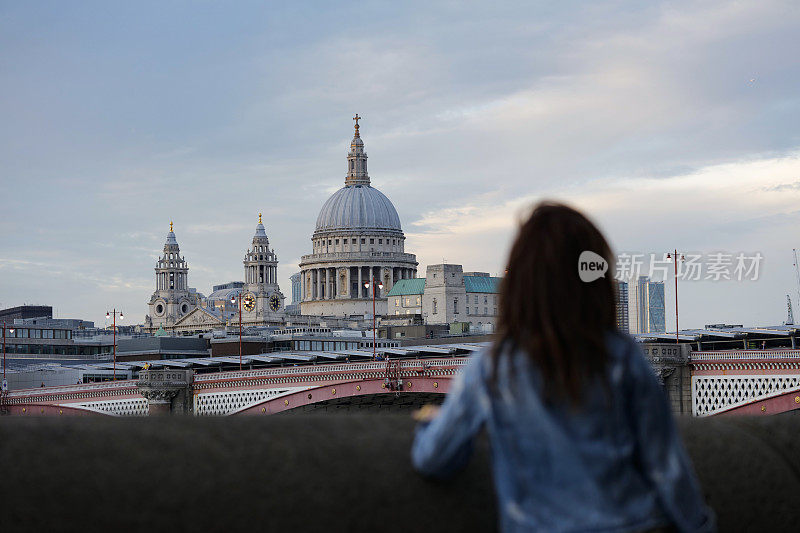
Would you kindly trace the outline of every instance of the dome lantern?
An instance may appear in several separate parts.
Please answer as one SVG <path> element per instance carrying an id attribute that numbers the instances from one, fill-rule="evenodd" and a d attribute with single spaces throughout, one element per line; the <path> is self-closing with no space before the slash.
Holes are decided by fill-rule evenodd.
<path id="1" fill-rule="evenodd" d="M 367 171 L 367 155 L 364 149 L 364 144 L 360 136 L 358 121 L 362 118 L 357 114 L 352 118 L 355 122 L 355 130 L 353 140 L 351 141 L 350 150 L 347 157 L 348 163 L 348 172 L 345 181 L 346 186 L 370 185 L 370 180 Z"/>

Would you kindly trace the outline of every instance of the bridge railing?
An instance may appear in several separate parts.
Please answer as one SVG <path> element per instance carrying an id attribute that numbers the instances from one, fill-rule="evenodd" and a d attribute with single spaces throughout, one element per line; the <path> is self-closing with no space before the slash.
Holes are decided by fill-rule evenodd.
<path id="1" fill-rule="evenodd" d="M 205 382 L 232 379 L 276 377 L 331 373 L 358 372 L 383 372 L 386 367 L 386 361 L 321 364 L 303 364 L 296 366 L 237 371 L 216 372 L 194 375 L 194 382 Z M 119 380 L 110 382 L 89 383 L 52 387 L 46 387 L 14 390 L 8 393 L 8 398 L 26 397 L 50 394 L 73 393 L 87 391 L 117 391 L 127 389 L 136 388 L 137 380 Z M 400 360 L 400 371 L 415 371 L 421 368 L 426 369 L 453 367 L 460 367 L 466 363 L 468 357 L 452 357 L 448 358 Z"/>
<path id="2" fill-rule="evenodd" d="M 8 393 L 8 397 L 27 396 L 42 394 L 69 393 L 87 390 L 116 390 L 136 387 L 136 380 L 118 380 L 110 382 L 89 383 L 52 387 L 38 387 L 26 389 L 17 389 Z"/>
<path id="3" fill-rule="evenodd" d="M 712 360 L 727 361 L 754 360 L 771 360 L 800 359 L 800 349 L 786 349 L 784 350 L 745 350 L 725 351 L 727 350 L 714 351 L 692 352 L 690 356 L 690 361 L 708 361 Z"/>
<path id="4" fill-rule="evenodd" d="M 210 381 L 216 381 L 221 379 L 273 377 L 281 376 L 362 371 L 383 371 L 386 367 L 386 361 L 372 361 L 349 363 L 314 365 L 305 365 L 294 367 L 286 367 L 241 371 L 232 371 L 195 375 L 195 382 Z M 400 370 L 414 370 L 421 368 L 451 367 L 464 365 L 467 361 L 468 357 L 451 357 L 453 358 L 400 360 Z"/>

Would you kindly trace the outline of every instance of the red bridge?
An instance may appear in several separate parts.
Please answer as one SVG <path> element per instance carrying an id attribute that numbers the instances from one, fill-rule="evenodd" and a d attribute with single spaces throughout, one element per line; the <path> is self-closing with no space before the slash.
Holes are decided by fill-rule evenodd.
<path id="1" fill-rule="evenodd" d="M 246 370 L 194 374 L 191 370 L 168 367 L 179 362 L 161 361 L 168 368 L 140 371 L 140 379 L 13 391 L 3 397 L 2 409 L 10 415 L 88 415 L 145 416 L 159 403 L 174 410 L 176 393 L 185 389 L 184 409 L 198 416 L 252 414 L 272 414 L 294 409 L 328 409 L 427 404 L 448 391 L 451 381 L 465 363 L 469 352 L 479 350 L 482 346 L 475 345 L 452 356 L 299 365 Z M 800 408 L 800 349 L 736 350 L 692 352 L 690 356 L 691 386 L 692 412 L 696 416 L 739 414 L 774 414 Z M 163 388 L 158 379 L 175 381 Z M 143 383 L 143 378 L 157 381 Z"/>
<path id="2" fill-rule="evenodd" d="M 467 359 L 461 356 L 436 359 L 416 359 L 320 364 L 201 374 L 194 375 L 188 386 L 191 392 L 191 410 L 196 415 L 271 414 L 293 409 L 353 407 L 381 404 L 391 405 L 400 402 L 424 403 L 448 391 L 450 382 Z M 9 392 L 4 402 L 7 413 L 18 415 L 54 414 L 62 415 L 99 414 L 130 416 L 143 416 L 149 414 L 148 401 L 139 380 L 119 381 L 22 390 Z M 183 372 L 179 370 L 149 371 L 169 374 Z"/>

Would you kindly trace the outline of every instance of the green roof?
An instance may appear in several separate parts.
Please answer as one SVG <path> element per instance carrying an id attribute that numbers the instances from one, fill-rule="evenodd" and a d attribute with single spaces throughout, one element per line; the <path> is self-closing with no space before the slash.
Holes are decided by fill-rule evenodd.
<path id="1" fill-rule="evenodd" d="M 498 277 L 478 276 L 464 276 L 465 292 L 470 293 L 486 293 L 495 294 L 499 293 L 499 283 L 502 278 Z"/>
<path id="2" fill-rule="evenodd" d="M 417 295 L 423 294 L 426 280 L 425 278 L 412 278 L 410 279 L 401 279 L 396 282 L 388 294 L 388 296 Z"/>

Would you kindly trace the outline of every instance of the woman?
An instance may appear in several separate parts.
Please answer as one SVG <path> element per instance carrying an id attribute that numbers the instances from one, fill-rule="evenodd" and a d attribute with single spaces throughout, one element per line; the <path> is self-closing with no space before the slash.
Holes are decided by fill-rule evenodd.
<path id="1" fill-rule="evenodd" d="M 558 203 L 541 203 L 522 227 L 510 253 L 507 272 L 501 284 L 497 337 L 491 349 L 474 357 L 455 381 L 440 411 L 423 410 L 412 451 L 413 465 L 426 476 L 445 477 L 465 466 L 476 434 L 485 426 L 490 437 L 494 480 L 499 501 L 500 526 L 503 531 L 646 531 L 673 526 L 681 531 L 714 531 L 714 516 L 704 504 L 695 476 L 677 431 L 664 393 L 634 340 L 616 330 L 615 292 L 611 273 L 584 283 L 579 275 L 579 257 L 584 250 L 596 253 L 613 266 L 613 257 L 604 236 L 581 213 Z"/>

